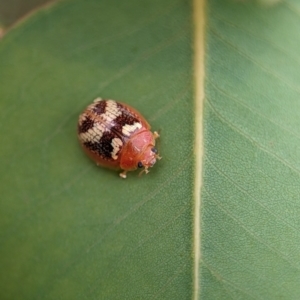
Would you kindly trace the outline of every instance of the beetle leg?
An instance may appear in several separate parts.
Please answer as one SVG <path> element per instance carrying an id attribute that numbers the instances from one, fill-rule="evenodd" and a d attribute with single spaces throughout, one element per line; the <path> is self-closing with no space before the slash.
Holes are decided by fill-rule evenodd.
<path id="1" fill-rule="evenodd" d="M 121 178 L 126 179 L 127 175 L 125 174 L 128 172 L 124 170 L 124 171 L 119 174 L 119 175 Z"/>
<path id="2" fill-rule="evenodd" d="M 145 172 L 147 175 L 150 171 L 149 172 L 148 167 L 146 167 L 139 173 L 139 177 Z"/>
<path id="3" fill-rule="evenodd" d="M 160 137 L 161 136 L 157 133 L 159 132 L 154 131 L 153 134 L 154 135 L 154 139 L 156 139 Z"/>

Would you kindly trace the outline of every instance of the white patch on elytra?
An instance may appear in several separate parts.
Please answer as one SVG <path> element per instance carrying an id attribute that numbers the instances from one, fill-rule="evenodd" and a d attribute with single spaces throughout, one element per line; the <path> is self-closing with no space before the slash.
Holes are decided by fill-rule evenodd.
<path id="1" fill-rule="evenodd" d="M 98 114 L 98 116 L 102 119 L 102 123 L 103 122 L 110 125 L 116 118 L 122 114 L 122 111 L 118 106 L 117 102 L 113 100 L 103 100 L 101 101 L 105 101 L 105 110 L 102 114 Z M 94 110 L 96 106 L 101 100 L 100 99 L 102 98 L 96 98 L 93 103 L 88 106 L 87 109 L 88 110 L 94 114 Z"/>
<path id="2" fill-rule="evenodd" d="M 95 123 L 93 127 L 88 130 L 87 132 L 81 133 L 80 134 L 80 140 L 83 142 L 90 142 L 94 143 L 99 142 L 102 136 L 106 129 L 104 125 L 100 123 Z"/>
<path id="3" fill-rule="evenodd" d="M 99 97 L 97 98 L 92 102 L 97 103 L 99 102 L 103 100 L 101 99 L 103 98 Z"/>
<path id="4" fill-rule="evenodd" d="M 111 144 L 113 148 L 113 150 L 111 154 L 112 157 L 115 161 L 118 157 L 117 154 L 121 148 L 123 144 L 121 139 L 119 138 L 114 138 L 113 140 L 112 138 Z"/>
<path id="5" fill-rule="evenodd" d="M 122 112 L 118 107 L 116 102 L 112 100 L 108 100 L 106 101 L 106 105 L 105 112 L 100 116 L 108 123 L 110 123 L 115 119 L 122 114 Z"/>
<path id="6" fill-rule="evenodd" d="M 86 120 L 86 114 L 81 114 L 79 117 L 79 125 L 81 126 L 83 121 Z"/>
<path id="7" fill-rule="evenodd" d="M 141 123 L 137 122 L 133 123 L 135 124 L 129 125 L 128 124 L 123 126 L 122 129 L 122 133 L 126 136 L 130 136 L 133 132 L 142 127 Z"/>

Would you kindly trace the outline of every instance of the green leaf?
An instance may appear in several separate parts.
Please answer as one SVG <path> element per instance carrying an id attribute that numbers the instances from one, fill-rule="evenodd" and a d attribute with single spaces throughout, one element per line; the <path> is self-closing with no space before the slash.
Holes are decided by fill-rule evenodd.
<path id="1" fill-rule="evenodd" d="M 206 29 L 207 36 L 205 73 L 204 150 L 205 148 L 202 199 L 202 230 L 201 299 L 299 299 L 300 262 L 300 197 L 300 141 L 298 132 L 300 127 L 300 35 L 300 9 L 299 2 L 287 1 L 271 6 L 263 6 L 252 2 L 209 1 Z"/>
<path id="2" fill-rule="evenodd" d="M 1 234 L 1 284 L 0 299 L 97 299 L 184 298 L 192 294 L 192 238 L 193 130 L 192 53 L 191 46 L 192 38 L 191 5 L 185 1 L 146 1 L 76 0 L 64 2 L 42 10 L 3 37 L 0 47 L 1 109 Z M 134 106 L 149 120 L 154 130 L 161 130 L 161 140 L 158 146 L 163 157 L 147 176 L 138 177 L 138 172 L 130 173 L 126 180 L 121 180 L 116 172 L 99 168 L 85 156 L 78 144 L 76 131 L 78 114 L 98 96 L 119 100 Z"/>
<path id="3" fill-rule="evenodd" d="M 121 1 L 113 0 L 68 0 L 42 9 L 7 33 L 0 42 L 0 117 L 1 137 L 0 158 L 1 162 L 0 209 L 0 299 L 225 299 L 298 299 L 300 274 L 299 202 L 300 144 L 298 132 L 300 100 L 300 5 L 296 0 L 248 2 L 223 0 L 202 1 L 170 0 Z M 85 156 L 78 144 L 76 134 L 77 119 L 82 110 L 98 96 L 124 101 L 138 109 L 161 134 L 158 147 L 163 157 L 146 176 L 138 177 L 136 173 L 129 173 L 126 180 L 121 180 L 116 172 L 98 167 Z"/>

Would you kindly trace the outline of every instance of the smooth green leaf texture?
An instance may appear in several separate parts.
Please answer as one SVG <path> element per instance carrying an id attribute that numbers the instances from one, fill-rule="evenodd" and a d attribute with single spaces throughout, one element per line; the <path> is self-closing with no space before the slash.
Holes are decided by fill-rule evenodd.
<path id="1" fill-rule="evenodd" d="M 192 215 L 193 155 L 193 108 L 192 35 L 191 2 L 182 0 L 152 1 L 75 0 L 63 2 L 42 10 L 7 34 L 1 41 L 0 54 L 1 173 L 0 299 L 148 299 L 155 298 L 178 299 L 190 298 L 192 294 L 192 241 L 193 219 Z M 163 158 L 147 176 L 138 177 L 136 172 L 129 174 L 126 180 L 121 180 L 116 172 L 99 168 L 86 157 L 78 145 L 76 133 L 78 115 L 97 95 L 130 103 L 145 115 L 155 130 L 161 130 L 160 150 Z"/>
<path id="2" fill-rule="evenodd" d="M 194 57 L 201 54 L 191 52 L 194 41 L 193 4 L 186 0 L 128 0 L 68 0 L 42 10 L 7 34 L 0 43 L 1 184 L 0 189 L 0 299 L 192 299 L 263 299 L 300 299 L 300 134 L 300 3 L 296 0 L 290 0 L 267 6 L 253 1 L 211 0 L 205 4 L 205 38 L 202 42 L 205 52 L 204 112 L 195 110 L 195 101 L 203 101 L 194 96 Z M 163 158 L 151 171 L 149 175 L 138 178 L 136 173 L 131 173 L 126 180 L 121 180 L 115 172 L 96 167 L 82 152 L 77 142 L 76 127 L 78 113 L 97 96 L 107 97 L 127 102 L 138 109 L 148 118 L 154 129 L 161 130 L 160 150 Z M 196 222 L 194 183 L 200 170 L 195 169 L 194 139 L 199 133 L 193 121 L 203 114 L 204 142 L 195 148 L 204 152 L 201 199 L 201 236 L 193 238 L 193 227 Z M 201 241 L 201 255 L 198 288 L 195 284 L 194 250 Z M 196 78 L 197 88 L 203 84 Z"/>
<path id="3" fill-rule="evenodd" d="M 202 198 L 202 234 L 201 299 L 299 299 L 300 291 L 300 137 L 300 3 L 296 1 L 286 1 L 267 7 L 253 2 L 209 1 L 207 9 L 207 23 L 204 129 L 204 166 Z"/>

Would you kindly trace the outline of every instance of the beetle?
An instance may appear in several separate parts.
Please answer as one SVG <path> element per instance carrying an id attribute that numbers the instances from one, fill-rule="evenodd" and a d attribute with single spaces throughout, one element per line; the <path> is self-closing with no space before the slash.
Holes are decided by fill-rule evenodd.
<path id="1" fill-rule="evenodd" d="M 157 159 L 161 159 L 155 146 L 155 140 L 160 136 L 156 131 L 150 132 L 151 127 L 144 117 L 136 110 L 127 104 L 108 99 L 96 98 L 92 104 L 91 104 L 80 114 L 78 122 L 78 137 L 81 145 L 86 154 L 100 166 L 122 170 L 119 177 L 126 178 L 128 171 L 133 171 L 139 168 L 143 168 L 140 174 L 149 172 L 148 169 L 156 163 Z"/>

